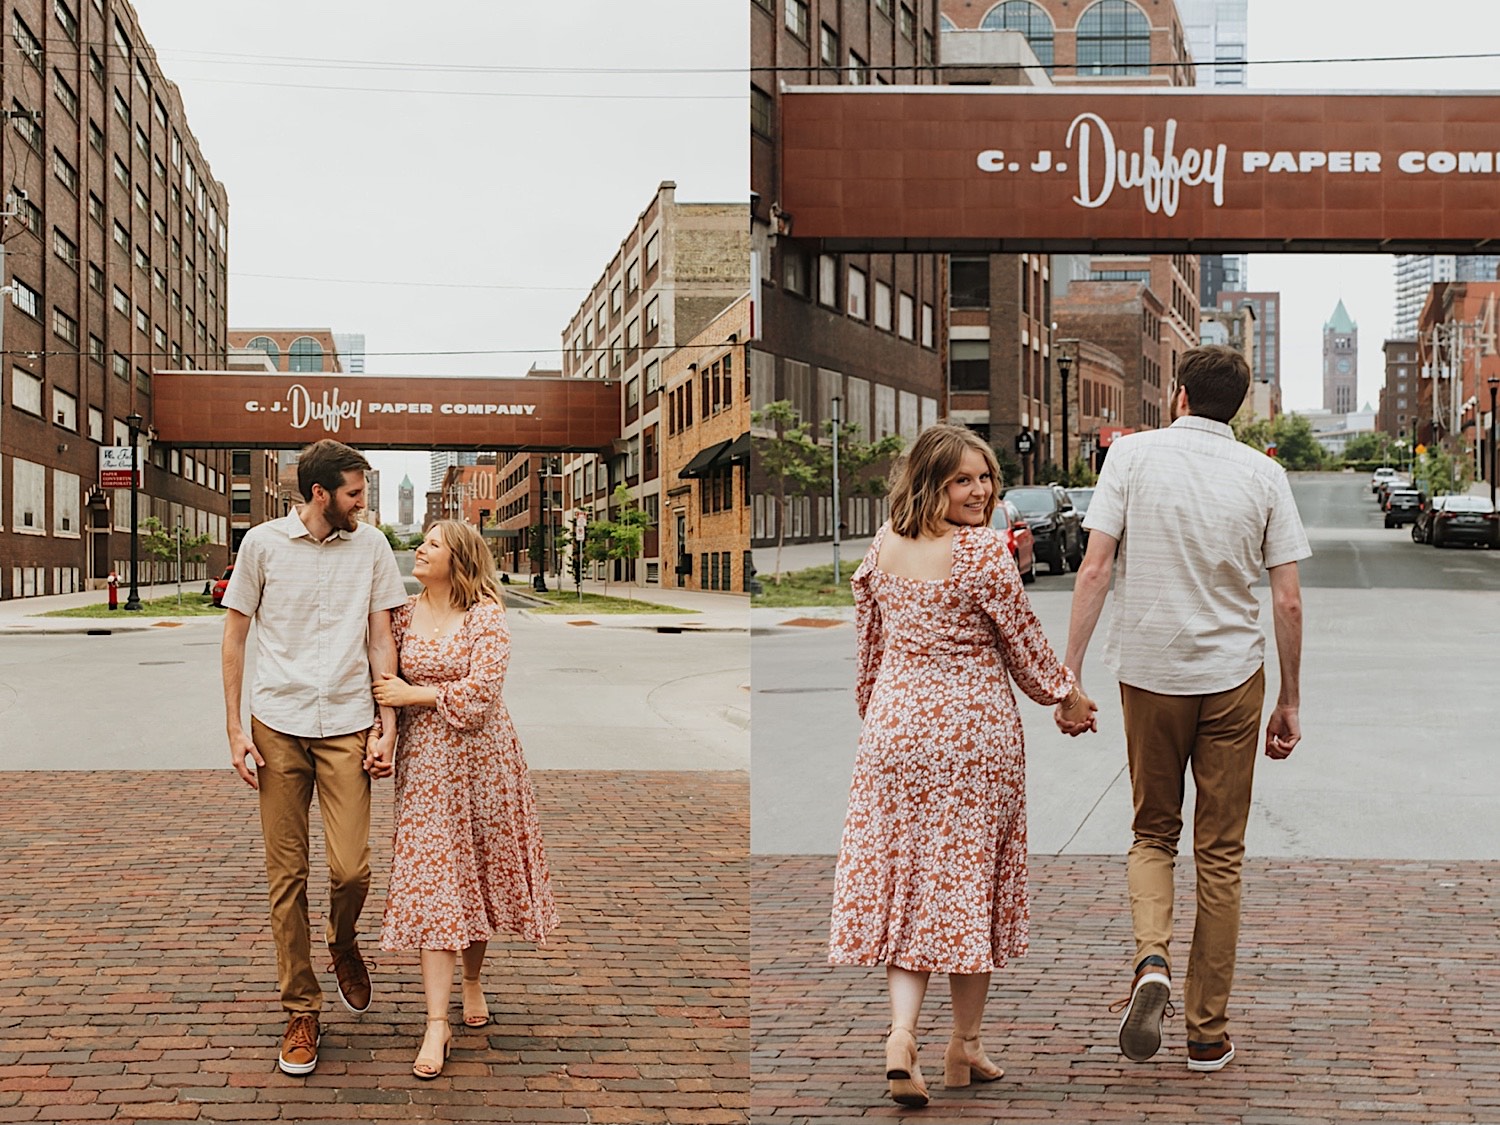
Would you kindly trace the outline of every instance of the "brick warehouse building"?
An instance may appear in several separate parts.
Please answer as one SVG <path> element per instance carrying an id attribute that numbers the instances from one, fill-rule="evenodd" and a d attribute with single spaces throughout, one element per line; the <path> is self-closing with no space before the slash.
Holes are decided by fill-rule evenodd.
<path id="1" fill-rule="evenodd" d="M 564 377 L 618 379 L 621 397 L 621 428 L 612 456 L 566 456 L 561 464 L 567 509 L 589 512 L 590 518 L 606 518 L 613 489 L 623 482 L 654 523 L 637 564 L 619 565 L 610 579 L 654 586 L 663 580 L 660 541 L 663 424 L 661 382 L 663 361 L 685 341 L 694 337 L 748 286 L 747 206 L 733 203 L 678 203 L 673 182 L 666 180 L 634 224 L 562 333 Z M 598 564 L 594 577 L 604 578 L 604 564 Z"/>
<path id="2" fill-rule="evenodd" d="M 96 0 L 17 0 L 5 4 L 0 104 L 5 113 L 0 182 L 6 198 L 4 283 L 11 289 L 2 329 L 6 369 L 0 375 L 0 597 L 32 596 L 100 586 L 112 567 L 128 574 L 130 492 L 99 489 L 99 446 L 130 444 L 126 418 L 134 412 L 150 423 L 152 370 L 222 367 L 226 340 L 227 198 L 188 127 L 178 88 L 164 76 L 129 4 Z M 149 428 L 141 437 L 145 470 L 139 513 L 212 536 L 209 561 L 186 570 L 189 580 L 222 568 L 228 551 L 228 451 L 151 447 Z M 174 573 L 142 558 L 142 579 Z"/>
<path id="3" fill-rule="evenodd" d="M 746 593 L 750 507 L 750 418 L 747 335 L 749 326 L 749 299 L 745 295 L 728 307 L 684 348 L 670 355 L 664 366 L 666 441 L 664 446 L 662 556 L 670 565 L 663 582 L 678 588 Z"/>
<path id="4" fill-rule="evenodd" d="M 752 408 L 787 399 L 819 433 L 832 415 L 832 398 L 841 396 L 844 420 L 858 427 L 861 440 L 898 433 L 909 440 L 947 411 L 945 380 L 945 258 L 934 254 L 821 254 L 796 238 L 796 219 L 779 208 L 778 120 L 782 85 L 930 85 L 936 82 L 938 7 L 936 0 L 864 0 L 852 4 L 827 0 L 751 0 L 751 141 L 752 249 L 760 265 L 762 329 L 751 356 Z M 757 475 L 752 481 L 751 543 L 804 542 L 830 539 L 833 527 L 831 493 L 794 498 L 785 529 L 768 481 Z M 870 534 L 884 518 L 884 501 L 863 497 L 846 500 L 839 516 L 851 535 Z"/>
<path id="5" fill-rule="evenodd" d="M 1145 280 L 1073 282 L 1067 294 L 1054 301 L 1053 314 L 1058 327 L 1058 337 L 1092 344 L 1110 352 L 1121 361 L 1122 392 L 1116 425 L 1128 431 L 1159 427 L 1170 422 L 1167 403 L 1166 354 L 1163 343 L 1165 306 Z"/>

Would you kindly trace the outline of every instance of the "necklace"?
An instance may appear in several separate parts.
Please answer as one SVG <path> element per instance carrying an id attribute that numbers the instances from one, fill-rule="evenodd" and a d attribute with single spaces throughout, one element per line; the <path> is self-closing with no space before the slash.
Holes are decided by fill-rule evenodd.
<path id="1" fill-rule="evenodd" d="M 450 611 L 448 615 L 440 622 L 438 621 L 432 601 L 424 590 L 422 597 L 427 605 L 428 618 L 433 622 L 432 633 L 433 639 L 441 636 L 454 619 L 455 613 Z"/>

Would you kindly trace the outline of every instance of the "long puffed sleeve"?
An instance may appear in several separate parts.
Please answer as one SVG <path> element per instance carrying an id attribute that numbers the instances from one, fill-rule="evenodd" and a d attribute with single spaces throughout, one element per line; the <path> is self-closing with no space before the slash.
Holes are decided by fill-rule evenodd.
<path id="1" fill-rule="evenodd" d="M 856 699 L 859 717 L 863 719 L 880 670 L 884 648 L 884 627 L 880 608 L 870 584 L 878 544 L 877 540 L 851 580 L 856 608 L 857 659 Z"/>
<path id="2" fill-rule="evenodd" d="M 962 532 L 969 557 L 963 570 L 968 588 L 995 624 L 1000 648 L 1011 676 L 1026 695 L 1041 705 L 1059 704 L 1075 686 L 1074 674 L 1060 663 L 1048 641 L 1024 591 L 1020 575 L 1001 534 L 991 529 L 977 528 Z"/>
<path id="3" fill-rule="evenodd" d="M 493 603 L 479 603 L 469 610 L 462 629 L 469 645 L 469 668 L 464 678 L 437 685 L 436 710 L 449 725 L 461 730 L 475 729 L 481 725 L 500 696 L 510 651 L 508 628 L 503 607 Z"/>

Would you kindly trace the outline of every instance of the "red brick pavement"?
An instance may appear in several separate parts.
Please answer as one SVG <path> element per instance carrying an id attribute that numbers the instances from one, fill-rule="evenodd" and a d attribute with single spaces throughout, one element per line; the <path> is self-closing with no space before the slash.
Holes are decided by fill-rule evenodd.
<path id="1" fill-rule="evenodd" d="M 1119 1055 L 1108 1004 L 1126 993 L 1130 943 L 1123 857 L 1032 857 L 1032 947 L 1029 956 L 993 978 L 985 1045 L 1007 1072 L 1001 1082 L 948 1092 L 941 1089 L 941 1054 L 950 1024 L 945 981 L 933 979 L 918 1039 L 934 1102 L 922 1111 L 903 1111 L 884 1099 L 882 1042 L 888 1023 L 883 971 L 827 967 L 825 947 L 832 878 L 830 857 L 756 857 L 752 862 L 752 1120 L 823 1125 L 901 1117 L 914 1121 L 1212 1122 L 1251 1125 L 1318 1122 L 1500 1122 L 1500 863 L 1300 860 L 1255 861 L 1248 864 L 1240 959 L 1230 1018 L 1239 1056 L 1216 1075 L 1187 1072 L 1182 1021 L 1170 1019 L 1162 1053 L 1149 1064 L 1129 1064 Z M 1179 861 L 1178 949 L 1190 936 L 1192 865 Z"/>
<path id="2" fill-rule="evenodd" d="M 15 773 L 0 775 L 0 1121 L 313 1120 L 728 1123 L 746 1121 L 748 1098 L 748 793 L 744 773 L 538 772 L 534 776 L 563 922 L 544 948 L 496 941 L 486 972 L 493 1024 L 479 1032 L 455 1023 L 455 1050 L 442 1078 L 421 1083 L 409 1072 L 425 1017 L 415 953 L 380 954 L 372 1011 L 359 1017 L 341 1008 L 328 973 L 319 1069 L 307 1079 L 283 1076 L 275 1065 L 281 1030 L 255 799 L 227 769 L 221 772 Z M 362 929 L 367 952 L 375 949 L 389 856 L 390 792 L 386 785 L 375 799 L 374 882 Z M 310 895 L 317 933 L 327 901 L 320 845 Z"/>

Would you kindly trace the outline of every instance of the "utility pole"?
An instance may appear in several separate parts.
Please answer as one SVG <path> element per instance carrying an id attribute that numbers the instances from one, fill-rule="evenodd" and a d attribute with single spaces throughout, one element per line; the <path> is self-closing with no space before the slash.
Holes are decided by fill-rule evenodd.
<path id="1" fill-rule="evenodd" d="M 832 491 L 833 523 L 833 580 L 835 587 L 840 584 L 841 513 L 839 479 L 839 456 L 841 429 L 841 397 L 835 394 L 832 399 Z"/>

